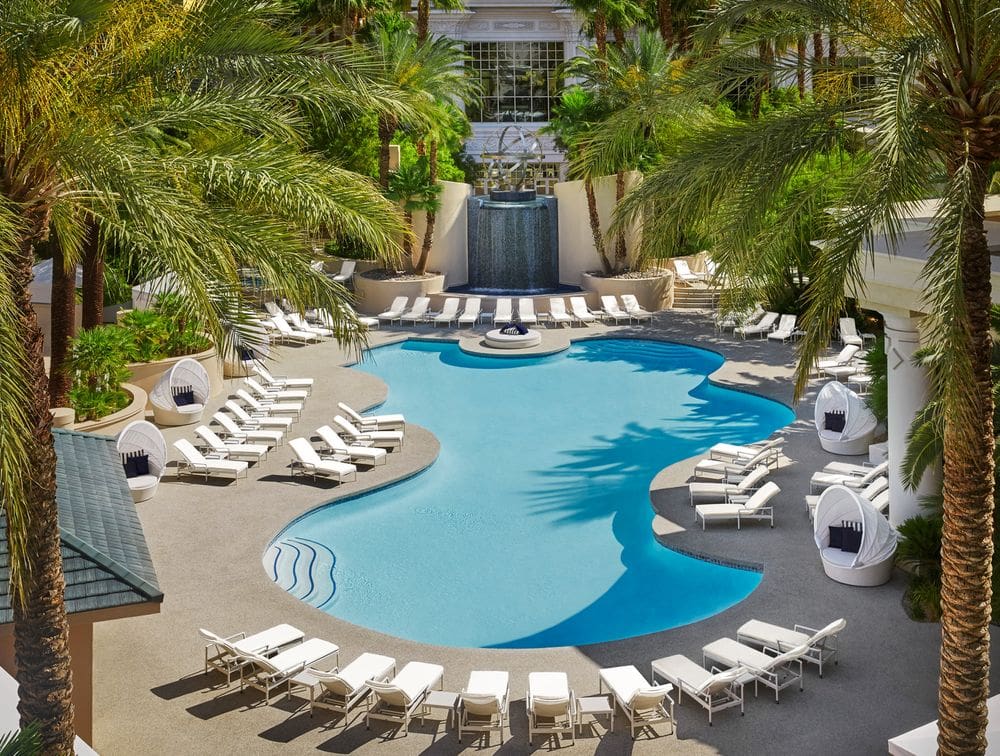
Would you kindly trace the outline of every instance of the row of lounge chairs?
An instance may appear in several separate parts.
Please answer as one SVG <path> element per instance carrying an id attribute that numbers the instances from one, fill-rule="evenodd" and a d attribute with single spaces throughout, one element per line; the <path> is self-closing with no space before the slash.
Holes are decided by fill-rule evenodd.
<path id="1" fill-rule="evenodd" d="M 406 734 L 413 719 L 425 717 L 434 707 L 454 711 L 459 743 L 468 732 L 483 733 L 498 732 L 501 743 L 509 726 L 510 676 L 506 671 L 473 671 L 459 694 L 444 692 L 444 666 L 411 660 L 397 672 L 395 658 L 366 651 L 341 668 L 338 645 L 318 638 L 305 639 L 303 631 L 283 623 L 251 635 L 240 633 L 224 637 L 202 628 L 199 632 L 204 641 L 204 672 L 220 671 L 229 687 L 238 673 L 241 691 L 249 687 L 261 691 L 267 704 L 275 691 L 283 691 L 288 698 L 300 692 L 308 694 L 310 717 L 320 708 L 342 715 L 345 727 L 350 712 L 364 702 L 366 728 L 374 719 L 394 723 Z M 818 630 L 796 624 L 791 628 L 751 619 L 737 630 L 735 639 L 721 638 L 702 647 L 702 665 L 680 654 L 652 661 L 649 681 L 631 664 L 599 670 L 598 693 L 611 696 L 610 712 L 606 698 L 577 698 L 565 672 L 529 672 L 525 697 L 529 743 L 538 735 L 575 738 L 585 713 L 611 713 L 612 721 L 617 707 L 626 716 L 633 739 L 637 730 L 662 723 L 675 727 L 673 691 L 676 687 L 680 704 L 685 694 L 706 709 L 710 726 L 715 713 L 738 705 L 744 713 L 743 687 L 750 682 L 773 689 L 778 702 L 781 691 L 796 683 L 803 689 L 803 664 L 816 664 L 822 678 L 824 665 L 836 660 L 839 635 L 847 625 L 841 618 Z"/>
<path id="2" fill-rule="evenodd" d="M 826 465 L 823 470 L 813 474 L 810 480 L 811 493 L 805 497 L 810 519 L 814 519 L 815 512 L 821 493 L 832 485 L 842 485 L 858 493 L 861 498 L 866 500 L 878 511 L 884 515 L 888 513 L 889 499 L 888 460 L 876 465 L 863 465 L 841 462 L 833 462 Z"/>
<path id="3" fill-rule="evenodd" d="M 651 318 L 652 314 L 641 307 L 634 295 L 622 295 L 620 304 L 614 295 L 601 296 L 602 309 L 598 311 L 591 310 L 582 296 L 569 297 L 571 310 L 567 311 L 564 297 L 549 297 L 549 312 L 535 312 L 533 298 L 518 298 L 516 315 L 514 311 L 514 298 L 496 298 L 493 312 L 482 311 L 483 300 L 479 297 L 466 298 L 464 309 L 460 312 L 461 300 L 457 297 L 445 297 L 440 311 L 430 311 L 430 297 L 416 297 L 411 306 L 408 297 L 400 296 L 395 298 L 388 309 L 378 315 L 377 320 L 387 323 L 449 325 L 454 324 L 471 327 L 488 318 L 495 324 L 519 322 L 525 325 L 535 325 L 545 319 L 557 325 L 578 323 L 586 325 L 602 319 L 615 322 L 642 322 Z"/>
<path id="4" fill-rule="evenodd" d="M 318 450 L 310 440 L 301 437 L 293 439 L 289 442 L 295 458 L 292 463 L 293 476 L 297 474 L 335 479 L 341 483 L 356 479 L 357 468 L 360 464 L 369 468 L 385 464 L 389 451 L 402 448 L 405 424 L 405 416 L 397 414 L 379 415 L 363 417 L 343 402 L 337 406 L 353 418 L 349 420 L 341 415 L 336 415 L 334 420 L 337 430 L 327 424 L 315 430 L 321 444 Z"/>
<path id="5" fill-rule="evenodd" d="M 774 517 L 772 501 L 781 489 L 774 483 L 766 480 L 771 468 L 778 465 L 784 438 L 777 438 L 750 445 L 715 444 L 709 451 L 709 456 L 696 464 L 692 481 L 688 483 L 690 502 L 695 510 L 696 522 L 700 521 L 704 530 L 708 521 L 735 520 L 739 530 L 747 520 L 767 519 L 773 529 Z"/>

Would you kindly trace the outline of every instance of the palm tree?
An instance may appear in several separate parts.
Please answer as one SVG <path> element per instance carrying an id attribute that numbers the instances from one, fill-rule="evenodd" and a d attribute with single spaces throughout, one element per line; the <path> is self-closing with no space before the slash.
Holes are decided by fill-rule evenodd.
<path id="1" fill-rule="evenodd" d="M 41 333 L 30 302 L 29 283 L 37 244 L 54 234 L 69 267 L 77 263 L 93 221 L 103 236 L 134 256 L 146 275 L 172 271 L 218 345 L 226 344 L 225 318 L 240 299 L 237 267 L 253 264 L 270 286 L 286 292 L 298 305 L 313 300 L 340 318 L 339 334 L 349 341 L 353 323 L 342 304 L 345 293 L 310 268 L 305 233 L 323 223 L 388 255 L 402 226 L 397 213 L 371 183 L 301 153 L 300 107 L 334 110 L 382 102 L 386 93 L 379 86 L 370 91 L 347 64 L 344 51 L 304 41 L 283 31 L 279 5 L 78 0 L 66 2 L 19 2 L 0 5 L 0 323 L 0 492 L 8 533 L 15 650 L 22 723 L 39 722 L 45 753 L 72 753 L 73 737 L 69 646 L 55 489 L 55 463 Z M 148 143 L 151 133 L 198 133 L 197 146 L 165 155 Z"/>
<path id="2" fill-rule="evenodd" d="M 857 121 L 871 129 L 858 162 L 838 179 L 850 201 L 831 214 L 827 243 L 813 261 L 797 390 L 805 388 L 809 364 L 827 343 L 848 291 L 861 291 L 865 244 L 877 233 L 899 238 L 907 201 L 942 195 L 933 226 L 928 259 L 924 267 L 927 349 L 938 356 L 929 371 L 944 430 L 939 749 L 944 754 L 984 753 L 990 658 L 991 558 L 993 553 L 994 409 L 990 370 L 990 256 L 984 231 L 984 200 L 992 163 L 1000 158 L 1000 19 L 992 0 L 916 0 L 897 6 L 870 0 L 726 0 L 705 29 L 706 40 L 720 40 L 718 48 L 692 68 L 685 94 L 657 104 L 660 113 L 697 112 L 699 120 L 676 154 L 625 198 L 620 216 L 626 219 L 655 206 L 657 214 L 645 214 L 644 243 L 669 248 L 677 238 L 676 218 L 698 220 L 717 229 L 719 264 L 738 279 L 759 267 L 770 236 L 793 232 L 800 213 L 769 214 L 773 196 L 784 191 L 799 167 L 837 142 L 857 142 Z M 750 123 L 715 119 L 694 104 L 711 90 L 733 91 L 749 67 L 765 65 L 751 56 L 760 40 L 793 39 L 817 29 L 837 29 L 840 48 L 866 53 L 860 72 L 878 83 L 870 89 L 826 86 L 818 97 Z M 637 108 L 608 120 L 604 133 L 588 147 L 589 158 L 598 168 L 631 146 L 615 129 L 640 116 Z M 796 197 L 801 211 L 822 212 L 810 191 Z M 766 69 L 790 79 L 790 61 L 776 59 Z M 825 78 L 849 80 L 850 71 L 836 69 L 827 58 Z"/>
<path id="3" fill-rule="evenodd" d="M 422 155 L 413 165 L 403 166 L 391 176 L 386 196 L 401 205 L 407 226 L 412 227 L 412 216 L 414 212 L 423 211 L 429 215 L 439 207 L 439 196 L 441 189 L 430 169 L 428 158 Z M 426 271 L 429 249 L 422 246 L 419 258 L 415 263 L 412 258 L 413 249 L 411 236 L 406 236 L 403 242 L 404 254 L 416 273 L 423 275 Z"/>
<path id="4" fill-rule="evenodd" d="M 416 33 L 418 40 L 422 42 L 429 38 L 429 30 L 430 0 L 417 0 Z M 434 6 L 440 10 L 450 11 L 464 9 L 464 4 L 463 0 L 435 0 Z"/>
<path id="5" fill-rule="evenodd" d="M 402 126 L 419 129 L 431 123 L 439 103 L 453 99 L 461 101 L 476 95 L 475 83 L 467 76 L 462 63 L 467 59 L 459 43 L 443 38 L 433 38 L 421 43 L 412 31 L 404 29 L 375 29 L 368 44 L 356 46 L 371 75 L 385 86 L 396 89 L 414 105 L 411 118 L 401 118 L 398 111 L 387 109 L 380 111 L 378 119 L 378 135 L 380 143 L 379 164 L 379 183 L 384 189 L 389 187 L 389 162 L 391 141 L 396 131 Z"/>

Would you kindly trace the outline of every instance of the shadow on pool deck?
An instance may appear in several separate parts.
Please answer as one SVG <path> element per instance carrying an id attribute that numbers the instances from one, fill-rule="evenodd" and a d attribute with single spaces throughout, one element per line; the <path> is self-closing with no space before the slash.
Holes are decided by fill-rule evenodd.
<path id="1" fill-rule="evenodd" d="M 769 696 L 749 697 L 744 719 L 732 710 L 720 714 L 710 729 L 704 711 L 689 701 L 677 708 L 678 734 L 631 742 L 617 717 L 615 734 L 579 737 L 573 753 L 628 754 L 717 753 L 885 753 L 887 738 L 935 718 L 939 626 L 908 621 L 900 605 L 904 579 L 898 572 L 887 586 L 865 589 L 843 586 L 825 578 L 814 546 L 803 499 L 811 472 L 830 459 L 817 444 L 808 399 L 796 408 L 800 419 L 787 429 L 786 460 L 772 477 L 781 487 L 774 531 L 757 522 L 740 531 L 723 524 L 695 529 L 684 482 L 695 461 L 690 459 L 654 475 L 650 496 L 654 509 L 683 528 L 664 540 L 665 545 L 765 564 L 763 582 L 746 600 L 714 616 L 688 626 L 622 641 L 580 647 L 527 650 L 441 648 L 390 637 L 339 620 L 301 603 L 272 583 L 261 563 L 268 541 L 292 519 L 316 506 L 409 475 L 432 462 L 439 448 L 431 433 L 415 426 L 407 428 L 407 444 L 382 467 L 360 474 L 357 482 L 329 488 L 288 480 L 286 470 L 291 454 L 286 444 L 250 470 L 250 481 L 218 486 L 164 479 L 157 497 L 138 506 L 165 597 L 161 614 L 97 624 L 95 631 L 95 747 L 103 754 L 337 753 L 450 754 L 478 748 L 478 739 L 460 745 L 438 716 L 414 727 L 408 737 L 385 741 L 388 728 L 375 724 L 370 732 L 356 715 L 343 730 L 338 719 L 321 713 L 310 719 L 300 698 L 263 707 L 258 692 L 226 692 L 199 673 L 203 662 L 199 626 L 225 634 L 287 622 L 340 645 L 343 664 L 365 650 L 390 654 L 402 665 L 413 659 L 444 664 L 446 689 L 461 690 L 471 669 L 507 669 L 511 674 L 511 733 L 499 752 L 514 754 L 550 749 L 539 740 L 528 749 L 523 699 L 528 671 L 566 670 L 577 696 L 597 693 L 597 668 L 632 663 L 648 675 L 650 660 L 678 652 L 700 661 L 700 648 L 751 618 L 816 625 L 844 615 L 849 624 L 842 638 L 841 663 L 819 680 L 813 666 L 806 671 L 805 691 L 786 690 L 779 707 Z M 695 313 L 672 311 L 660 315 L 652 327 L 546 330 L 545 339 L 554 341 L 595 335 L 656 336 L 720 351 L 728 359 L 712 379 L 790 403 L 792 347 L 763 341 L 742 342 L 714 335 L 710 319 Z M 316 376 L 316 388 L 292 434 L 307 436 L 331 419 L 338 400 L 363 408 L 384 401 L 387 387 L 371 375 L 340 367 L 349 357 L 330 342 L 305 348 L 281 350 L 280 373 Z M 417 328 L 420 337 L 468 337 L 468 333 Z M 636 443 L 657 428 L 643 423 L 625 443 Z M 191 427 L 165 430 L 168 442 L 192 435 Z M 373 343 L 399 339 L 401 331 L 385 331 L 374 335 Z M 453 600 L 457 597 L 427 596 L 430 601 Z"/>

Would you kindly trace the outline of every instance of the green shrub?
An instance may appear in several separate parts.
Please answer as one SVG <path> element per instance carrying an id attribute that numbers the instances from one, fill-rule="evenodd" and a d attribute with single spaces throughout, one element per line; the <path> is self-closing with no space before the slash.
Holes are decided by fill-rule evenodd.
<path id="1" fill-rule="evenodd" d="M 192 314 L 190 306 L 178 294 L 169 293 L 158 296 L 155 310 L 162 320 L 166 330 L 167 338 L 163 345 L 163 353 L 161 358 L 183 356 L 200 352 L 209 348 L 211 343 L 204 335 L 204 323 L 202 319 Z"/>
<path id="2" fill-rule="evenodd" d="M 912 575 L 932 580 L 936 582 L 940 580 L 941 568 L 942 519 L 936 517 L 916 516 L 905 521 L 898 526 L 900 537 L 896 554 L 897 564 Z"/>
<path id="3" fill-rule="evenodd" d="M 876 338 L 875 342 L 862 359 L 872 380 L 869 386 L 869 393 L 864 397 L 867 405 L 880 423 L 887 423 L 888 417 L 888 392 L 887 369 L 887 358 L 884 339 Z"/>
<path id="4" fill-rule="evenodd" d="M 165 348 L 169 338 L 167 326 L 164 320 L 157 312 L 150 310 L 133 310 L 122 317 L 120 321 L 120 327 L 127 333 L 131 340 L 128 355 L 129 361 L 138 362 L 148 362 L 157 360 L 167 353 Z"/>
<path id="5" fill-rule="evenodd" d="M 120 327 L 110 326 L 83 331 L 73 340 L 68 366 L 73 378 L 70 394 L 70 402 L 80 420 L 95 420 L 124 408 L 130 401 L 129 394 L 120 388 L 120 384 L 130 377 L 127 365 L 132 345 L 130 334 Z"/>
<path id="6" fill-rule="evenodd" d="M 905 594 L 905 600 L 914 619 L 928 621 L 939 621 L 941 616 L 941 608 L 940 585 L 935 581 L 924 578 L 913 578 Z"/>

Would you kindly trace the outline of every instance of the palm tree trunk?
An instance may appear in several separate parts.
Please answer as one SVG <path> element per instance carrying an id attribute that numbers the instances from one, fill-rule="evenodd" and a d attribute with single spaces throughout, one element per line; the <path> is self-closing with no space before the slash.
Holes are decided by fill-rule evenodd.
<path id="1" fill-rule="evenodd" d="M 412 254 L 413 250 L 412 243 L 412 233 L 407 232 L 404 236 L 402 242 L 402 248 L 406 259 L 412 266 Z M 412 231 L 413 223 L 413 219 L 412 212 L 408 210 L 404 212 L 404 218 L 407 229 Z"/>
<path id="2" fill-rule="evenodd" d="M 767 88 L 767 84 L 769 80 L 769 74 L 760 74 L 754 84 L 754 90 L 751 114 L 751 118 L 755 120 L 759 118 L 761 112 L 763 95 Z M 762 65 L 766 63 L 769 50 L 769 44 L 763 41 L 758 43 L 758 55 Z"/>
<path id="3" fill-rule="evenodd" d="M 833 30 L 831 29 L 828 40 L 828 60 L 830 65 L 832 66 L 836 65 L 838 57 L 838 39 Z"/>
<path id="4" fill-rule="evenodd" d="M 626 242 L 624 232 L 617 234 L 616 240 L 615 251 L 614 273 L 621 273 L 625 268 L 627 257 L 627 253 Z M 616 172 L 616 208 L 619 206 L 625 195 L 625 173 L 622 169 Z"/>
<path id="5" fill-rule="evenodd" d="M 674 43 L 673 21 L 672 14 L 672 0 L 657 0 L 657 19 L 659 31 L 666 47 L 672 47 Z"/>
<path id="6" fill-rule="evenodd" d="M 812 80 L 812 87 L 814 94 L 818 90 L 820 82 L 821 70 L 824 64 L 824 45 L 822 32 L 813 32 Z"/>
<path id="7" fill-rule="evenodd" d="M 104 262 L 103 251 L 101 247 L 99 230 L 96 224 L 91 222 L 88 227 L 83 256 L 83 284 L 82 327 L 87 330 L 103 325 L 104 289 Z"/>
<path id="8" fill-rule="evenodd" d="M 50 407 L 68 406 L 71 378 L 67 365 L 69 343 L 75 334 L 75 270 L 67 270 L 65 256 L 56 234 L 52 233 L 50 237 L 50 247 L 52 255 L 51 313 L 50 331 L 50 360 L 48 390 Z"/>
<path id="9" fill-rule="evenodd" d="M 429 0 L 417 0 L 416 34 L 418 41 L 422 43 L 427 39 L 429 27 L 429 18 L 430 4 Z"/>
<path id="10" fill-rule="evenodd" d="M 625 35 L 624 31 L 621 27 L 616 25 L 612 28 L 612 32 L 614 40 L 615 40 L 614 44 L 619 50 L 623 48 L 625 43 Z"/>
<path id="11" fill-rule="evenodd" d="M 10 546 L 12 603 L 14 618 L 14 643 L 20 701 L 18 707 L 22 727 L 32 722 L 39 722 L 44 754 L 72 754 L 74 741 L 71 668 L 69 653 L 69 629 L 64 602 L 65 585 L 62 569 L 58 513 L 55 496 L 55 458 L 43 355 L 43 339 L 31 302 L 29 285 L 34 258 L 33 245 L 27 241 L 22 244 L 12 292 L 21 314 L 20 327 L 28 360 L 26 367 L 31 399 L 27 409 L 31 432 L 24 440 L 32 466 L 31 474 L 15 476 L 21 488 L 19 497 L 26 505 L 30 516 L 7 509 L 11 502 L 4 500 Z"/>
<path id="12" fill-rule="evenodd" d="M 416 268 L 418 274 L 425 274 L 432 245 L 436 220 L 436 211 L 431 209 L 426 212 L 426 225 L 420 253 Z M 428 154 L 429 180 L 432 186 L 437 183 L 437 171 L 438 145 L 436 140 L 432 139 L 429 144 Z"/>
<path id="13" fill-rule="evenodd" d="M 390 148 L 391 141 L 396 129 L 396 124 L 394 119 L 388 116 L 379 116 L 378 131 L 380 143 L 379 160 L 379 183 L 382 189 L 387 189 L 389 182 Z"/>
<path id="14" fill-rule="evenodd" d="M 611 264 L 607 257 L 603 237 L 601 230 L 599 214 L 597 204 L 596 197 L 591 179 L 587 178 L 585 181 L 585 188 L 587 200 L 589 220 L 595 247 L 601 261 L 604 273 L 609 276 L 613 269 Z"/>
<path id="15" fill-rule="evenodd" d="M 606 14 L 603 8 L 599 6 L 594 14 L 594 26 L 595 42 L 598 52 L 602 56 L 606 56 L 607 48 L 607 37 L 608 31 Z"/>
<path id="16" fill-rule="evenodd" d="M 805 70 L 807 54 L 806 37 L 800 36 L 797 41 L 797 68 L 796 75 L 799 99 L 804 100 L 806 93 L 806 74 Z"/>
<path id="17" fill-rule="evenodd" d="M 975 203 L 965 219 L 961 242 L 961 272 L 967 318 L 971 380 L 965 372 L 954 380 L 953 400 L 946 413 L 944 436 L 941 619 L 942 636 L 939 691 L 939 754 L 984 754 L 989 689 L 991 593 L 993 544 L 994 444 L 990 322 L 990 256 L 983 227 L 985 192 L 989 161 L 983 160 L 975 172 Z"/>

